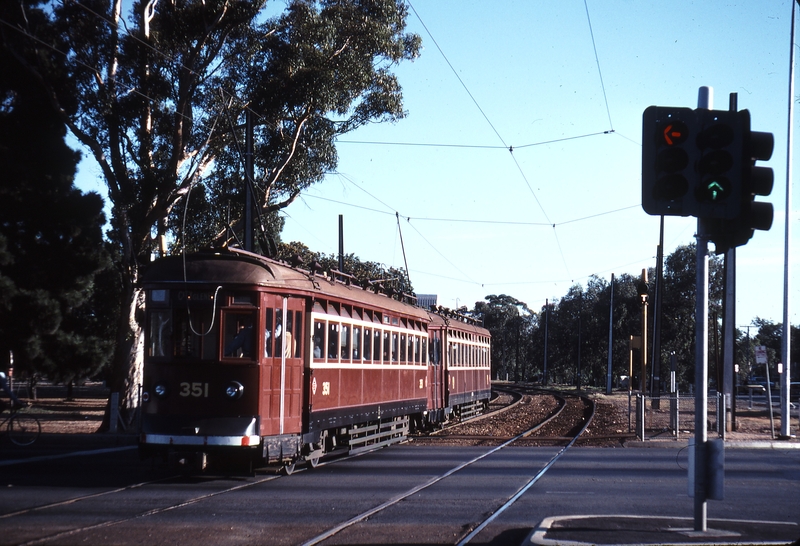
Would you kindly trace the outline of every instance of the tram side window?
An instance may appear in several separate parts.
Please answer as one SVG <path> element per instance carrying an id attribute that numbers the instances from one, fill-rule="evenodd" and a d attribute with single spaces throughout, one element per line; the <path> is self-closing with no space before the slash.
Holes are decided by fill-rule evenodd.
<path id="1" fill-rule="evenodd" d="M 290 344 L 294 358 L 301 358 L 301 349 L 302 343 L 298 343 L 298 340 L 303 340 L 302 334 L 303 324 L 302 315 L 302 311 L 295 311 L 295 318 L 294 325 L 293 336 L 292 340 Z"/>
<path id="2" fill-rule="evenodd" d="M 191 309 L 178 307 L 175 311 L 174 318 L 175 324 L 174 339 L 175 343 L 173 355 L 177 358 L 197 358 L 205 360 L 212 360 L 217 358 L 218 326 L 212 315 L 212 309 L 195 308 Z"/>
<path id="3" fill-rule="evenodd" d="M 372 358 L 372 330 L 369 328 L 365 328 L 364 331 L 363 360 L 370 361 Z"/>
<path id="4" fill-rule="evenodd" d="M 149 337 L 148 356 L 153 357 L 163 357 L 172 356 L 171 346 L 172 330 L 171 310 L 159 310 L 150 312 L 150 326 Z"/>
<path id="5" fill-rule="evenodd" d="M 254 327 L 254 313 L 237 313 L 229 312 L 224 315 L 224 352 L 223 356 L 227 358 L 253 358 L 255 342 Z"/>
<path id="6" fill-rule="evenodd" d="M 350 330 L 350 326 L 346 324 L 342 324 L 341 327 L 340 345 L 341 349 L 341 356 L 342 360 L 351 360 Z"/>
<path id="7" fill-rule="evenodd" d="M 313 351 L 314 359 L 324 359 L 325 335 L 325 322 L 323 321 L 315 320 L 314 325 Z"/>
<path id="8" fill-rule="evenodd" d="M 285 330 L 285 340 L 284 353 L 287 358 L 291 358 L 294 354 L 295 348 L 294 326 L 293 313 L 290 311 L 288 311 L 286 317 L 287 315 L 287 322 Z"/>
<path id="9" fill-rule="evenodd" d="M 353 326 L 353 351 L 352 356 L 353 360 L 358 360 L 362 357 L 361 344 L 361 327 L 357 326 Z"/>
<path id="10" fill-rule="evenodd" d="M 328 326 L 328 358 L 333 359 L 338 359 L 339 333 L 339 323 L 330 322 Z"/>
<path id="11" fill-rule="evenodd" d="M 402 362 L 406 361 L 406 335 L 407 334 L 404 333 L 400 334 L 400 353 L 399 360 Z"/>
<path id="12" fill-rule="evenodd" d="M 273 354 L 273 349 L 274 337 L 273 333 L 274 315 L 274 308 L 267 308 L 265 312 L 265 324 L 264 328 L 265 332 L 265 357 L 271 357 Z"/>
<path id="13" fill-rule="evenodd" d="M 431 362 L 434 366 L 438 366 L 440 364 L 441 352 L 441 339 L 438 331 L 432 332 L 431 355 Z"/>
<path id="14" fill-rule="evenodd" d="M 390 355 L 391 349 L 390 336 L 390 332 L 384 330 L 383 335 L 383 363 L 391 363 Z"/>
<path id="15" fill-rule="evenodd" d="M 398 362 L 398 335 L 395 331 L 392 335 L 391 340 L 392 344 L 391 349 L 391 358 L 392 362 Z"/>
<path id="16" fill-rule="evenodd" d="M 381 343 L 382 337 L 381 330 L 375 328 L 374 332 L 373 359 L 376 363 L 380 363 L 382 354 Z"/>

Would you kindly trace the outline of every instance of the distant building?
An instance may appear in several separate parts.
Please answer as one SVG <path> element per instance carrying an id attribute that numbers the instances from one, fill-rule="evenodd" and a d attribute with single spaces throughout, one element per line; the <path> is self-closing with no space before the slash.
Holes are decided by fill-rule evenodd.
<path id="1" fill-rule="evenodd" d="M 434 294 L 417 294 L 417 305 L 422 308 L 428 309 L 432 306 L 438 305 L 438 295 Z"/>

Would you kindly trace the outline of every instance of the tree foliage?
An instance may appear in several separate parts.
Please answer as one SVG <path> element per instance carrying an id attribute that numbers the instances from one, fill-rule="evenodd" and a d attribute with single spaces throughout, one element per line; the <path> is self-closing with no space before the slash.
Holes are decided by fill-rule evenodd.
<path id="1" fill-rule="evenodd" d="M 332 274 L 338 272 L 350 277 L 351 281 L 356 283 L 365 288 L 371 288 L 399 298 L 405 295 L 414 295 L 414 289 L 405 270 L 385 266 L 376 262 L 363 261 L 352 253 L 343 256 L 343 268 L 340 268 L 338 255 L 327 254 L 311 251 L 305 244 L 298 242 L 292 242 L 287 244 L 281 242 L 278 246 L 278 258 L 294 265 L 310 270 Z"/>
<path id="2" fill-rule="evenodd" d="M 406 6 L 398 0 L 291 0 L 283 14 L 268 18 L 264 12 L 265 0 L 207 0 L 199 2 L 96 0 L 54 2 L 41 9 L 39 0 L 9 0 L 4 9 L 22 14 L 6 29 L 4 43 L 52 103 L 62 122 L 91 154 L 103 173 L 112 207 L 114 236 L 119 246 L 123 297 L 117 325 L 114 390 L 127 388 L 126 407 L 135 408 L 141 358 L 142 331 L 135 310 L 141 299 L 134 285 L 170 229 L 179 243 L 191 246 L 228 242 L 239 229 L 241 213 L 244 111 L 252 111 L 256 145 L 254 151 L 256 208 L 265 214 L 289 205 L 303 189 L 317 182 L 336 165 L 335 138 L 366 123 L 398 119 L 403 116 L 401 90 L 391 70 L 400 61 L 418 56 L 419 37 L 405 32 Z M 176 207 L 193 188 L 201 214 L 185 214 L 193 226 L 184 231 Z"/>
<path id="3" fill-rule="evenodd" d="M 112 346 L 107 330 L 108 316 L 102 316 L 106 303 L 93 298 L 98 280 L 104 278 L 113 284 L 114 276 L 100 230 L 105 221 L 101 196 L 94 193 L 84 195 L 72 185 L 79 155 L 65 144 L 66 129 L 59 113 L 34 77 L 21 66 L 36 53 L 27 51 L 27 57 L 19 58 L 8 47 L 0 49 L 0 170 L 3 174 L 3 183 L 0 187 L 0 336 L 0 358 L 7 361 L 12 352 L 18 376 L 43 374 L 55 380 L 71 381 L 92 375 L 109 362 Z M 6 43 L 20 39 L 18 35 L 5 36 Z M 2 17 L 13 17 L 6 10 L 6 3 Z M 97 276 L 104 270 L 106 277 Z M 63 80 L 59 85 L 68 88 Z"/>
<path id="4" fill-rule="evenodd" d="M 522 303 L 510 296 L 487 296 L 486 301 L 476 303 L 474 313 L 483 314 L 486 327 L 492 332 L 494 377 L 522 380 L 544 380 L 555 383 L 605 387 L 607 381 L 609 341 L 609 320 L 611 320 L 611 353 L 613 383 L 619 385 L 621 377 L 629 375 L 631 336 L 640 336 L 642 331 L 642 302 L 639 292 L 640 276 L 625 273 L 616 278 L 613 284 L 596 276 L 590 277 L 586 287 L 574 284 L 565 295 L 533 313 Z M 674 352 L 678 358 L 678 380 L 683 390 L 694 381 L 695 313 L 695 246 L 689 245 L 677 249 L 666 258 L 663 285 L 660 364 L 662 380 L 668 377 L 670 355 Z M 723 284 L 721 259 L 713 256 L 710 261 L 709 289 L 710 330 L 719 329 L 721 324 L 714 320 L 714 313 L 721 310 Z M 654 272 L 650 270 L 646 287 L 648 299 L 648 338 L 652 339 L 654 313 L 652 303 L 655 298 Z M 634 385 L 638 385 L 640 351 L 634 350 Z M 715 362 L 714 354 L 710 354 L 709 362 Z M 613 314 L 611 307 L 613 288 Z"/>

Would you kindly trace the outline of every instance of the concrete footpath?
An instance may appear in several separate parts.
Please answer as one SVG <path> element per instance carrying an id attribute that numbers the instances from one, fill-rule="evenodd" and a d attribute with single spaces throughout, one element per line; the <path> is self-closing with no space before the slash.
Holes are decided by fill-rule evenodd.
<path id="1" fill-rule="evenodd" d="M 600 545 L 749 545 L 789 545 L 800 546 L 800 526 L 795 522 L 762 521 L 707 518 L 705 531 L 696 531 L 694 518 L 630 515 L 573 515 L 551 517 L 540 522 L 527 537 L 524 544 L 529 545 L 577 546 Z M 725 441 L 725 449 L 800 450 L 800 440 L 793 438 L 785 440 Z M 636 440 L 624 442 L 626 448 L 680 449 L 688 446 L 688 440 L 659 439 L 643 441 Z"/>
<path id="2" fill-rule="evenodd" d="M 619 515 L 571 516 L 546 518 L 530 534 L 524 544 L 573 546 L 584 545 L 687 545 L 694 544 L 737 545 L 800 544 L 800 527 L 795 523 L 756 521 L 727 519 L 707 519 L 707 531 L 695 531 L 694 520 L 690 518 L 658 517 Z"/>

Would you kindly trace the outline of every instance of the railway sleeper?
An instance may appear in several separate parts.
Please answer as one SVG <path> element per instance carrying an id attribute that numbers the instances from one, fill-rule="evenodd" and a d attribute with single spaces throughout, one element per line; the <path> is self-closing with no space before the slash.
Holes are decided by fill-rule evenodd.
<path id="1" fill-rule="evenodd" d="M 373 421 L 363 424 L 353 426 L 348 430 L 349 442 L 349 451 L 351 455 L 368 451 L 403 441 L 407 438 L 409 430 L 409 416 L 401 416 L 392 418 L 386 421 L 382 420 Z"/>

